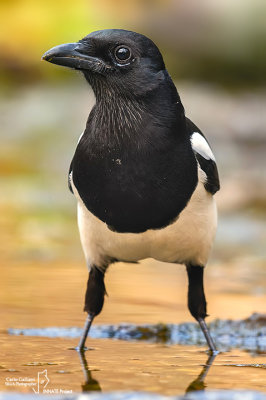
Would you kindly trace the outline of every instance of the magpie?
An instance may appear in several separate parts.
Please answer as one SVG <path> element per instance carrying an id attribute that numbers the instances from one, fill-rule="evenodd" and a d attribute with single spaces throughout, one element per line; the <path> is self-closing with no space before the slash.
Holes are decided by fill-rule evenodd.
<path id="1" fill-rule="evenodd" d="M 77 350 L 84 351 L 86 339 L 93 320 L 102 310 L 106 292 L 104 278 L 108 266 L 117 261 L 133 263 L 150 257 L 163 262 L 185 264 L 188 277 L 188 307 L 192 315 L 199 323 L 211 352 L 215 352 L 216 348 L 205 321 L 207 315 L 203 279 L 204 270 L 214 239 L 217 223 L 217 214 L 214 195 L 220 188 L 217 168 L 214 155 L 206 138 L 193 122 L 187 118 L 178 92 L 165 66 L 162 55 L 154 42 L 142 34 L 120 29 L 107 29 L 90 33 L 78 42 L 59 45 L 47 51 L 42 58 L 51 63 L 81 71 L 94 92 L 95 104 L 89 114 L 85 129 L 78 142 L 69 170 L 68 186 L 77 199 L 77 216 L 81 242 L 89 271 L 84 309 L 88 314 Z"/>

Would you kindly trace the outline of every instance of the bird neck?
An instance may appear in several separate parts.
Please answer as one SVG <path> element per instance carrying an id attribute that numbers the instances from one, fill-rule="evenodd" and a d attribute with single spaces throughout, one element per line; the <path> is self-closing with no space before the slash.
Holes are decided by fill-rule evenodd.
<path id="1" fill-rule="evenodd" d="M 102 146 L 122 148 L 126 141 L 127 146 L 131 143 L 139 146 L 143 143 L 154 142 L 156 134 L 165 137 L 165 135 L 171 135 L 183 137 L 186 130 L 184 110 L 182 103 L 171 78 L 167 74 L 166 81 L 154 87 L 140 96 L 133 92 L 127 92 L 126 95 L 121 91 L 111 87 L 100 81 L 94 82 L 90 82 L 96 98 L 96 103 L 89 116 L 85 132 L 94 142 L 99 141 Z"/>
<path id="2" fill-rule="evenodd" d="M 140 102 L 130 99 L 126 99 L 120 96 L 116 96 L 114 93 L 108 92 L 110 93 L 105 92 L 105 96 L 97 101 L 91 115 L 88 120 L 90 127 L 93 127 L 93 130 L 101 135 L 105 135 L 107 142 L 111 138 L 115 139 L 119 142 L 125 137 L 129 137 L 138 133 L 142 124 L 145 111 L 144 105 Z"/>

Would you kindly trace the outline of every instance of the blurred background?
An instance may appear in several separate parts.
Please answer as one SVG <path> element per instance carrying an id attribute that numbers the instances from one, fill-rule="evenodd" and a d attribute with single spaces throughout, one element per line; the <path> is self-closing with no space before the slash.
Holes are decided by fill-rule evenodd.
<path id="1" fill-rule="evenodd" d="M 109 0 L 38 0 L 1 0 L 0 5 L 1 26 L 0 47 L 0 102 L 1 112 L 0 181 L 1 185 L 0 208 L 1 237 L 0 265 L 4 290 L 1 294 L 1 314 L 8 326 L 46 324 L 36 316 L 39 311 L 45 312 L 50 295 L 52 314 L 58 316 L 58 324 L 82 323 L 83 316 L 81 310 L 87 274 L 76 226 L 76 201 L 67 189 L 67 172 L 78 138 L 84 127 L 92 101 L 92 94 L 88 85 L 79 73 L 41 62 L 41 55 L 51 47 L 62 43 L 76 41 L 94 30 L 109 28 L 121 28 L 138 31 L 153 39 L 162 51 L 168 69 L 176 84 L 188 116 L 196 123 L 207 136 L 216 156 L 221 180 L 221 190 L 217 195 L 220 219 L 216 243 L 206 278 L 211 282 L 213 295 L 230 296 L 230 303 L 222 300 L 211 309 L 213 317 L 231 317 L 246 316 L 253 311 L 263 311 L 266 295 L 265 270 L 266 248 L 265 244 L 266 188 L 265 158 L 266 146 L 266 54 L 265 50 L 266 30 L 266 2 L 262 0 L 225 0 L 221 1 L 203 0 Z M 129 283 L 134 288 L 134 271 L 141 271 L 135 266 L 118 267 L 110 277 L 112 297 L 130 306 L 137 300 L 133 288 L 131 297 Z M 78 319 L 62 317 L 62 304 L 59 293 L 62 287 L 76 287 L 65 303 L 69 308 L 73 303 L 80 312 Z M 124 313 L 124 319 L 137 320 L 143 309 L 147 287 L 142 281 L 142 304 L 135 303 L 135 309 Z M 183 282 L 185 275 L 172 266 L 166 268 L 163 284 L 167 290 L 172 274 Z M 153 309 L 155 322 L 164 316 Z M 152 313 L 147 312 L 142 319 L 151 318 Z M 158 263 L 143 263 L 149 268 Z M 113 320 L 105 313 L 105 320 Z M 119 284 L 124 278 L 125 287 Z M 153 298 L 152 291 L 146 297 Z M 44 279 L 46 290 L 41 286 Z"/>

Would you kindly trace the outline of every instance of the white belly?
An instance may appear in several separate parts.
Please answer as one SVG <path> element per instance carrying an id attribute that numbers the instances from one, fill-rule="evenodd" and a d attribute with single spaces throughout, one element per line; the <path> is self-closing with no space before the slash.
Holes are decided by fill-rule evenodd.
<path id="1" fill-rule="evenodd" d="M 103 268 L 106 267 L 111 259 L 116 259 L 122 261 L 134 262 L 150 257 L 164 262 L 185 263 L 192 263 L 195 265 L 206 265 L 215 235 L 217 222 L 217 218 L 216 205 L 213 196 L 206 191 L 201 181 L 200 181 L 187 206 L 181 213 L 175 222 L 165 228 L 154 230 L 149 230 L 143 233 L 119 233 L 109 230 L 106 224 L 89 212 L 80 198 L 76 189 L 72 183 L 73 190 L 78 202 L 78 223 L 82 245 L 88 265 L 96 265 Z"/>

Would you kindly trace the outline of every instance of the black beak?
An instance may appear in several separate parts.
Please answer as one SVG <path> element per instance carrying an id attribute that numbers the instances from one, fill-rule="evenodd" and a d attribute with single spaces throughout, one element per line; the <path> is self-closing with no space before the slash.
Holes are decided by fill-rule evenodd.
<path id="1" fill-rule="evenodd" d="M 82 43 L 67 43 L 54 47 L 46 52 L 42 57 L 43 60 L 59 65 L 64 66 L 75 69 L 84 70 L 90 70 L 96 72 L 102 72 L 107 66 L 98 58 L 87 55 L 82 52 Z"/>

